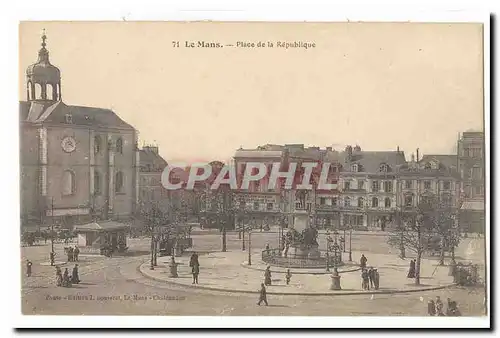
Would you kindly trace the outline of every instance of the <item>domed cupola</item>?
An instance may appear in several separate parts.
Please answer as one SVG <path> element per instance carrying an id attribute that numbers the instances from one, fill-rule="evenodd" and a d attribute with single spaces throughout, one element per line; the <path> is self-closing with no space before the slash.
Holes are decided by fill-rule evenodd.
<path id="1" fill-rule="evenodd" d="M 28 67 L 26 71 L 27 81 L 27 101 L 60 101 L 62 96 L 61 93 L 61 81 L 60 70 L 49 62 L 49 53 L 46 47 L 46 40 L 45 29 L 42 36 L 42 47 L 38 53 L 38 61 Z"/>

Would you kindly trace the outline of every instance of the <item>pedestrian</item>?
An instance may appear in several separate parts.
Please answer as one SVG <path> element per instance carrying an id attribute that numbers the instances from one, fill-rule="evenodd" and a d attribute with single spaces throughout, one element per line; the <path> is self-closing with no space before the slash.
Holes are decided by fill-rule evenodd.
<path id="1" fill-rule="evenodd" d="M 267 307 L 268 306 L 267 297 L 266 289 L 264 283 L 261 283 L 261 287 L 260 291 L 259 300 L 257 304 L 258 305 L 260 306 L 263 301 Z"/>
<path id="2" fill-rule="evenodd" d="M 286 284 L 289 285 L 292 275 L 290 269 L 287 269 L 286 275 L 285 276 L 286 280 Z"/>
<path id="3" fill-rule="evenodd" d="M 373 273 L 374 277 L 374 282 L 375 290 L 378 290 L 380 285 L 380 275 L 377 269 L 375 268 Z"/>
<path id="4" fill-rule="evenodd" d="M 360 260 L 360 266 L 363 270 L 366 267 L 367 259 L 364 255 L 363 253 Z"/>
<path id="5" fill-rule="evenodd" d="M 411 260 L 410 263 L 410 267 L 408 273 L 407 278 L 415 278 L 415 260 Z"/>
<path id="6" fill-rule="evenodd" d="M 435 303 L 436 309 L 436 315 L 439 316 L 444 316 L 443 311 L 444 306 L 442 300 L 441 302 L 440 296 L 437 296 L 436 299 Z"/>
<path id="7" fill-rule="evenodd" d="M 75 247 L 73 253 L 75 261 L 78 261 L 79 259 L 78 257 L 80 252 L 78 246 L 75 245 Z"/>
<path id="8" fill-rule="evenodd" d="M 67 250 L 68 262 L 72 262 L 73 260 L 73 249 L 74 248 L 71 247 L 67 248 Z"/>
<path id="9" fill-rule="evenodd" d="M 27 277 L 31 277 L 32 271 L 32 262 L 30 260 L 26 260 L 26 269 Z"/>
<path id="10" fill-rule="evenodd" d="M 431 316 L 435 316 L 436 312 L 435 304 L 433 300 L 431 300 L 433 299 L 429 300 L 428 305 L 428 315 Z"/>
<path id="11" fill-rule="evenodd" d="M 75 264 L 75 265 L 72 272 L 71 282 L 74 284 L 79 284 L 80 280 L 79 281 L 78 264 Z"/>
<path id="12" fill-rule="evenodd" d="M 63 282 L 63 277 L 61 271 L 62 270 L 58 267 L 56 267 L 56 286 L 62 286 Z"/>
<path id="13" fill-rule="evenodd" d="M 266 251 L 270 249 L 270 247 L 269 243 L 266 243 L 265 249 Z"/>
<path id="14" fill-rule="evenodd" d="M 459 310 L 455 301 L 450 301 L 446 312 L 446 316 L 461 316 L 461 314 Z"/>
<path id="15" fill-rule="evenodd" d="M 63 276 L 63 285 L 64 287 L 68 287 L 71 286 L 71 281 L 69 277 L 69 273 L 68 268 L 65 268 L 65 270 Z"/>
<path id="16" fill-rule="evenodd" d="M 264 277 L 265 279 L 264 284 L 269 286 L 270 284 L 271 286 L 271 273 L 270 266 L 267 266 L 266 271 L 265 269 Z"/>
<path id="17" fill-rule="evenodd" d="M 193 281 L 192 284 L 198 284 L 199 267 L 199 264 L 196 264 L 192 266 Z"/>
<path id="18" fill-rule="evenodd" d="M 374 271 L 372 267 L 370 267 L 368 271 L 368 275 L 370 287 L 373 288 L 374 288 Z"/>
<path id="19" fill-rule="evenodd" d="M 366 269 L 363 269 L 362 272 L 361 276 L 362 278 L 362 289 L 365 290 L 369 290 L 369 280 L 368 273 Z"/>

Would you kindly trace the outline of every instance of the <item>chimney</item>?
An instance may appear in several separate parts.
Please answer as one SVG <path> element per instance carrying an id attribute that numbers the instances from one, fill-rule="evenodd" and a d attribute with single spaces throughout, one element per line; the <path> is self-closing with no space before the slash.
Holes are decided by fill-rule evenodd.
<path id="1" fill-rule="evenodd" d="M 411 162 L 415 162 L 415 156 L 412 152 L 411 157 Z"/>
<path id="2" fill-rule="evenodd" d="M 397 147 L 397 153 L 401 152 L 400 151 L 400 149 L 398 145 Z"/>
<path id="3" fill-rule="evenodd" d="M 352 146 L 348 145 L 349 146 L 346 146 L 345 150 L 346 154 L 345 161 L 347 163 L 351 161 L 352 159 L 352 153 L 353 151 Z"/>
<path id="4" fill-rule="evenodd" d="M 416 160 L 418 163 L 420 159 L 419 156 L 419 148 L 417 148 L 416 151 Z"/>

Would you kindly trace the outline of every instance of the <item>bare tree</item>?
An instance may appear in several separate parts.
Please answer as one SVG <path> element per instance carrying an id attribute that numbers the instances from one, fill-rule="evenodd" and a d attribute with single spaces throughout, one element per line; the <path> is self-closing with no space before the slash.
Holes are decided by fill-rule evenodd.
<path id="1" fill-rule="evenodd" d="M 416 255 L 415 280 L 416 285 L 420 285 L 420 272 L 421 260 L 424 254 L 430 250 L 432 242 L 439 233 L 440 226 L 444 223 L 445 217 L 441 208 L 435 198 L 427 197 L 422 199 L 414 212 L 401 215 L 401 225 L 390 232 L 388 242 L 391 246 L 404 251 L 408 250 L 412 252 Z"/>

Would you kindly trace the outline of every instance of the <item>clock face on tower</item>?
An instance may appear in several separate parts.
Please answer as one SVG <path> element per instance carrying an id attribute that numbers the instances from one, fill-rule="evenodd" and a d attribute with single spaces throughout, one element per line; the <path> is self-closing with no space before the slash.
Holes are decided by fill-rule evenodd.
<path id="1" fill-rule="evenodd" d="M 67 137 L 63 138 L 61 145 L 64 151 L 69 153 L 73 152 L 76 148 L 76 142 L 74 138 L 72 137 Z"/>

